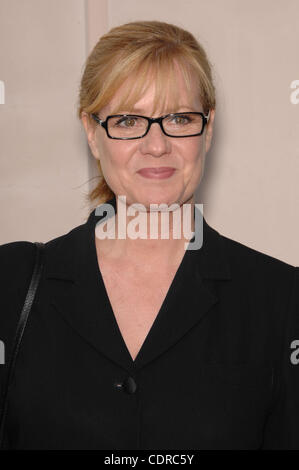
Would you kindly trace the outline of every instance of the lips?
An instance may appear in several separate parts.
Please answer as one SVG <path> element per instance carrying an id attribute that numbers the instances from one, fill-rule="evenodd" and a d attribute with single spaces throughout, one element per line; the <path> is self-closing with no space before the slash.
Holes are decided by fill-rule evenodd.
<path id="1" fill-rule="evenodd" d="M 151 167 L 147 168 L 143 168 L 138 171 L 139 174 L 144 177 L 151 178 L 165 178 L 169 177 L 174 173 L 176 169 L 172 167 L 155 167 L 149 168 Z"/>

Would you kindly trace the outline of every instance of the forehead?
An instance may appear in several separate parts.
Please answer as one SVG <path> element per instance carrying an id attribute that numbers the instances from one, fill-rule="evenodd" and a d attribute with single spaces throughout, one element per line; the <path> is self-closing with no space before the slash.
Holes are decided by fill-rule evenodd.
<path id="1" fill-rule="evenodd" d="M 200 112 L 201 108 L 199 89 L 195 74 L 190 69 L 187 73 L 183 73 L 181 64 L 175 63 L 172 69 L 168 70 L 164 75 L 159 74 L 155 69 L 151 70 L 145 80 L 143 74 L 131 74 L 122 84 L 116 92 L 110 102 L 103 110 L 110 114 L 121 112 L 133 112 L 137 114 L 145 114 L 153 116 L 155 114 L 160 115 L 166 113 L 178 111 L 184 108 Z"/>

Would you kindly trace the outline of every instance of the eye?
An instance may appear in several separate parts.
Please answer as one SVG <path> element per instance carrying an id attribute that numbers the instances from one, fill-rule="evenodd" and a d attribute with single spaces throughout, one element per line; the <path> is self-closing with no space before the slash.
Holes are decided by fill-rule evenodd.
<path id="1" fill-rule="evenodd" d="M 116 121 L 115 125 L 121 127 L 125 127 L 130 128 L 134 127 L 138 120 L 138 118 L 133 116 L 124 116 L 122 117 Z"/>
<path id="2" fill-rule="evenodd" d="M 191 118 L 189 115 L 185 114 L 183 115 L 175 115 L 171 117 L 171 119 L 172 123 L 178 125 L 182 125 L 190 123 L 192 119 Z"/>

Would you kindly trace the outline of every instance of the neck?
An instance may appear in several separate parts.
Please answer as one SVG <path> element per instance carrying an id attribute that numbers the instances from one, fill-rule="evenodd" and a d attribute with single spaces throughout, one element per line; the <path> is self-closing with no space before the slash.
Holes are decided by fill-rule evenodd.
<path id="1" fill-rule="evenodd" d="M 182 255 L 185 250 L 185 246 L 193 236 L 195 224 L 194 219 L 194 196 L 193 196 L 171 211 L 171 205 L 169 210 L 156 210 L 138 211 L 138 205 L 134 206 L 135 211 L 128 213 L 128 207 L 122 200 L 116 199 L 117 208 L 117 212 L 111 219 L 107 226 L 110 238 L 100 239 L 96 237 L 97 248 L 101 255 L 121 261 L 129 261 L 138 265 L 154 263 L 169 265 L 175 264 L 181 259 Z"/>

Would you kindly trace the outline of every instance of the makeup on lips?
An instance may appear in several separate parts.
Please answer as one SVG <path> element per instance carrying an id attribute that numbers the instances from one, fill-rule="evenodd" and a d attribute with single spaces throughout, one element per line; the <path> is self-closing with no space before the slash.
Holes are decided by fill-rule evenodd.
<path id="1" fill-rule="evenodd" d="M 147 167 L 149 168 L 144 168 L 140 169 L 137 173 L 146 178 L 151 178 L 162 179 L 167 178 L 173 175 L 176 170 L 175 168 L 171 167 L 151 167 L 153 168 Z"/>

